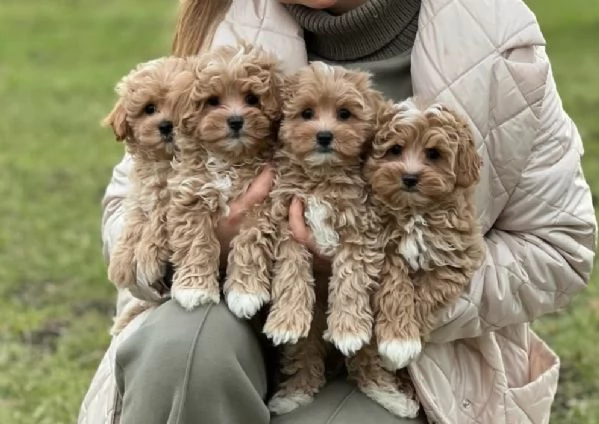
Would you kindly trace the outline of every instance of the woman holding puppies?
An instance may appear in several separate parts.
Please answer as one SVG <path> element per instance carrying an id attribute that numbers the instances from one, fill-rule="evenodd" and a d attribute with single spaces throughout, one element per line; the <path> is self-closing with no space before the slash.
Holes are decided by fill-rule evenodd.
<path id="1" fill-rule="evenodd" d="M 241 39 L 258 44 L 280 56 L 285 72 L 292 73 L 311 59 L 369 70 L 385 96 L 399 101 L 413 94 L 447 103 L 469 118 L 484 164 L 477 192 L 478 218 L 484 230 L 487 250 L 485 261 L 461 299 L 439 317 L 436 330 L 431 333 L 421 355 L 407 367 L 427 417 L 407 421 L 392 416 L 342 380 L 329 383 L 310 405 L 271 420 L 265 401 L 269 392 L 264 351 L 257 336 L 247 324 L 234 318 L 223 304 L 204 307 L 189 313 L 170 301 L 138 317 L 113 342 L 84 402 L 79 423 L 124 423 L 250 423 L 395 423 L 424 422 L 453 423 L 476 422 L 547 423 L 558 377 L 559 359 L 528 327 L 529 321 L 561 308 L 585 286 L 591 272 L 596 224 L 589 190 L 579 165 L 583 147 L 575 126 L 562 109 L 544 47 L 544 40 L 534 17 L 521 0 L 499 0 L 482 4 L 477 0 L 306 0 L 302 1 L 236 0 L 183 0 L 173 48 L 174 55 L 187 56 Z M 105 255 L 109 254 L 122 230 L 122 199 L 128 189 L 128 156 L 116 168 L 104 201 L 103 235 Z M 254 182 L 246 194 L 230 205 L 230 217 L 218 227 L 222 246 L 227 246 L 243 218 L 245 209 L 267 197 L 273 179 L 267 169 Z M 311 247 L 313 238 L 303 221 L 302 204 L 295 202 L 290 209 L 290 225 L 296 238 Z M 130 293 L 137 298 L 157 300 L 162 294 L 141 282 Z M 326 277 L 327 260 L 323 257 L 316 271 Z M 119 312 L 130 298 L 124 291 L 119 296 Z"/>

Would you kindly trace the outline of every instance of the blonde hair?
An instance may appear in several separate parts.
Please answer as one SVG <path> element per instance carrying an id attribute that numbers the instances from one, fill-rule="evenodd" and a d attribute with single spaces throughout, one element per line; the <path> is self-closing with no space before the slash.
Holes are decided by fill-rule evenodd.
<path id="1" fill-rule="evenodd" d="M 176 56 L 183 57 L 195 55 L 208 49 L 211 44 L 218 25 L 221 23 L 225 15 L 231 6 L 232 0 L 180 0 L 179 14 L 172 45 L 171 53 Z"/>

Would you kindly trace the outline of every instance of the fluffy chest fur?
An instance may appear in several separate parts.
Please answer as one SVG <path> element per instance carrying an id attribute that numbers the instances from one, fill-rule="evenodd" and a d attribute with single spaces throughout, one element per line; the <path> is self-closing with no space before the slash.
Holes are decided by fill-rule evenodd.
<path id="1" fill-rule="evenodd" d="M 314 239 L 322 254 L 333 256 L 337 251 L 339 246 L 347 241 L 358 242 L 356 234 L 363 234 L 367 225 L 367 192 L 359 167 L 350 168 L 332 167 L 324 169 L 306 169 L 284 151 L 279 151 L 275 158 L 276 168 L 276 173 L 274 185 L 271 195 L 272 206 L 271 215 L 276 222 L 286 222 L 288 218 L 289 205 L 294 197 L 301 199 L 304 205 L 304 216 L 307 226 L 311 229 Z"/>
<path id="2" fill-rule="evenodd" d="M 418 215 L 414 215 L 409 218 L 403 227 L 403 233 L 401 236 L 398 247 L 399 252 L 409 265 L 412 271 L 416 272 L 421 270 L 426 271 L 442 266 L 451 265 L 451 258 L 458 248 L 455 244 L 435 228 L 430 226 L 425 217 Z"/>
<path id="3" fill-rule="evenodd" d="M 192 197 L 201 201 L 210 211 L 225 216 L 229 214 L 229 203 L 244 193 L 254 179 L 261 171 L 266 164 L 265 160 L 257 160 L 252 163 L 246 163 L 234 165 L 224 159 L 209 155 L 204 156 L 193 158 L 195 160 L 183 160 L 176 166 L 179 177 L 175 179 L 178 192 L 186 197 Z"/>
<path id="4" fill-rule="evenodd" d="M 329 202 L 318 196 L 312 195 L 307 195 L 305 201 L 305 210 L 304 214 L 307 224 L 311 228 L 316 243 L 323 254 L 331 255 L 339 245 L 339 235 L 334 225 L 335 210 Z"/>
<path id="5" fill-rule="evenodd" d="M 214 209 L 218 208 L 222 215 L 226 216 L 229 212 L 228 202 L 237 195 L 241 190 L 242 182 L 238 170 L 231 166 L 227 166 L 225 162 L 213 157 L 209 157 L 205 162 L 206 180 L 201 186 L 196 195 L 202 199 L 208 204 L 212 204 Z M 249 180 L 245 183 L 249 184 Z"/>

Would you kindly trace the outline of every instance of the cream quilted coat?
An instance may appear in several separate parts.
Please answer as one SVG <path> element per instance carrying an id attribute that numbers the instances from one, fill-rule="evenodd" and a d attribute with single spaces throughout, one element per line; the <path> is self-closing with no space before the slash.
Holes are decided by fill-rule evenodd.
<path id="1" fill-rule="evenodd" d="M 477 200 L 480 221 L 486 233 L 488 252 L 486 261 L 461 299 L 445 312 L 419 360 L 408 366 L 430 423 L 547 423 L 558 380 L 559 358 L 529 329 L 528 321 L 564 307 L 589 279 L 594 255 L 596 223 L 589 190 L 579 165 L 583 147 L 576 128 L 562 108 L 536 18 L 521 0 L 423 0 L 418 33 L 412 53 L 412 75 L 415 94 L 438 99 L 462 110 L 470 119 L 484 164 Z M 300 29 L 275 0 L 236 0 L 214 38 L 217 44 L 234 43 L 237 36 L 256 42 L 279 54 L 289 72 L 305 64 L 306 56 Z M 85 398 L 78 421 L 82 424 L 112 424 L 118 416 L 118 401 L 113 374 L 115 350 L 146 318 L 142 314 L 110 345 Z M 122 227 L 122 199 L 128 188 L 128 157 L 116 167 L 104 201 L 103 231 L 104 251 L 107 256 Z M 133 295 L 146 298 L 156 296 L 149 287 L 138 287 Z M 130 297 L 128 293 L 119 294 L 119 311 Z"/>

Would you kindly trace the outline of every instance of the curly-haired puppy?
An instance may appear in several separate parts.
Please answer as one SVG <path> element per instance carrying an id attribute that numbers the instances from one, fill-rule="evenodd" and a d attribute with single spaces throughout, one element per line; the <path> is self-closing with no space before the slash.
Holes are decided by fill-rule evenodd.
<path id="1" fill-rule="evenodd" d="M 440 104 L 423 105 L 412 98 L 401 103 L 389 106 L 383 113 L 365 169 L 365 175 L 372 191 L 372 201 L 374 209 L 382 223 L 380 237 L 385 258 L 375 299 L 375 333 L 381 355 L 390 369 L 402 368 L 421 352 L 420 336 L 428 333 L 434 326 L 436 314 L 460 295 L 483 260 L 484 244 L 480 229 L 475 218 L 474 187 L 479 178 L 481 159 L 476 151 L 472 133 L 466 121 L 452 110 Z"/>
<path id="2" fill-rule="evenodd" d="M 282 371 L 286 378 L 269 404 L 272 413 L 282 414 L 309 402 L 325 382 L 325 359 L 331 347 L 325 340 L 332 343 L 345 355 L 352 355 L 371 339 L 373 320 L 371 309 L 371 294 L 375 284 L 373 276 L 377 273 L 377 258 L 371 256 L 376 235 L 369 214 L 366 185 L 361 173 L 365 149 L 374 132 L 376 112 L 382 101 L 381 95 L 372 88 L 368 74 L 315 62 L 289 78 L 284 87 L 283 117 L 279 140 L 282 144 L 276 155 L 276 180 L 271 196 L 271 220 L 278 228 L 271 291 L 271 308 L 263 331 L 276 345 L 283 344 Z M 295 196 L 305 203 L 305 216 L 321 254 L 332 257 L 332 276 L 329 281 L 313 278 L 313 257 L 306 247 L 294 240 L 287 222 L 290 203 Z M 361 360 L 350 368 L 358 374 L 367 363 Z"/>
<path id="3" fill-rule="evenodd" d="M 174 166 L 175 174 L 170 183 L 172 200 L 168 216 L 169 238 L 173 254 L 171 259 L 175 268 L 171 294 L 185 309 L 192 309 L 200 304 L 219 301 L 219 266 L 220 246 L 214 230 L 220 219 L 228 214 L 228 203 L 246 191 L 249 185 L 271 159 L 275 141 L 280 112 L 279 90 L 282 79 L 277 60 L 271 55 L 256 47 L 244 45 L 237 47 L 221 47 L 199 57 L 188 59 L 195 78 L 190 88 L 181 94 L 183 112 L 177 145 L 180 151 Z M 262 224 L 253 218 L 261 205 L 249 211 L 239 234 L 233 241 L 229 262 L 236 265 L 236 271 L 228 275 L 225 291 L 230 296 L 229 303 L 235 313 L 241 316 L 248 315 L 245 309 L 256 310 L 269 299 L 267 287 L 249 287 L 262 280 L 259 275 L 247 274 L 242 264 L 262 249 L 270 250 L 260 255 L 272 256 L 272 249 L 255 238 Z M 234 302 L 234 297 L 250 291 L 257 295 Z M 248 247 L 244 250 L 234 249 L 237 242 Z"/>
<path id="4" fill-rule="evenodd" d="M 125 225 L 121 236 L 111 255 L 108 271 L 109 279 L 120 287 L 130 287 L 135 285 L 137 279 L 144 279 L 150 286 L 161 282 L 170 255 L 167 230 L 165 222 L 169 201 L 167 181 L 172 172 L 171 162 L 174 152 L 174 138 L 175 102 L 172 96 L 190 81 L 190 74 L 186 72 L 186 60 L 178 58 L 168 57 L 140 64 L 119 82 L 116 88 L 119 98 L 113 109 L 103 122 L 112 127 L 117 140 L 125 142 L 126 148 L 133 161 L 130 177 L 131 187 L 126 199 Z"/>

